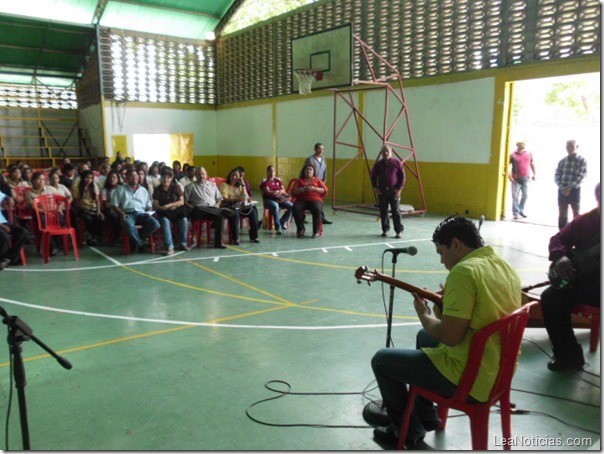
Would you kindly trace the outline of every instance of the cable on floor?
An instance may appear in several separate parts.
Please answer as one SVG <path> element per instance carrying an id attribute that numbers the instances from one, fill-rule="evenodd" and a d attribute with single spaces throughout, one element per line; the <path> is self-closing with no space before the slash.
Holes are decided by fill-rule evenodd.
<path id="1" fill-rule="evenodd" d="M 257 405 L 263 403 L 281 398 L 287 395 L 298 396 L 332 396 L 355 395 L 360 395 L 365 396 L 366 393 L 374 389 L 357 392 L 292 392 L 290 384 L 282 380 L 270 380 L 263 386 L 267 389 L 279 395 L 257 401 L 249 406 L 246 410 L 246 414 L 248 418 L 255 422 L 266 426 L 277 427 L 301 427 L 324 428 L 349 428 L 368 429 L 373 427 L 368 425 L 340 425 L 336 424 L 332 425 L 312 423 L 272 423 L 260 420 L 254 417 L 250 414 L 250 410 Z M 287 390 L 279 390 L 271 386 L 274 384 L 280 384 L 285 386 Z"/>

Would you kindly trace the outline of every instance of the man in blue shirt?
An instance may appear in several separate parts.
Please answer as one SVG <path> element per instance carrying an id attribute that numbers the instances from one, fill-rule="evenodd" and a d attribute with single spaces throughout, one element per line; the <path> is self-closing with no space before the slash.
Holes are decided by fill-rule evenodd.
<path id="1" fill-rule="evenodd" d="M 137 252 L 145 252 L 144 243 L 136 227 L 138 225 L 142 226 L 142 233 L 146 235 L 150 235 L 157 231 L 160 227 L 158 220 L 153 216 L 151 211 L 152 203 L 147 189 L 139 185 L 139 174 L 133 167 L 127 174 L 127 184 L 122 185 L 113 192 L 111 203 L 122 215 L 126 230 L 133 241 L 136 248 Z"/>
<path id="2" fill-rule="evenodd" d="M 15 224 L 9 223 L 5 216 L 3 211 L 0 211 L 0 271 L 10 265 L 21 265 L 20 251 L 23 246 L 27 236 L 27 230 Z M 14 200 L 0 191 L 0 205 L 4 208 L 11 210 L 14 208 Z"/>

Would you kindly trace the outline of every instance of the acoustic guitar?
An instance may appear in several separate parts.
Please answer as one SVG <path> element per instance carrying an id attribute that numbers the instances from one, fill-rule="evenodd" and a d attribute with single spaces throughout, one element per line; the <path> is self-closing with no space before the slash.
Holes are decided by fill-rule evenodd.
<path id="1" fill-rule="evenodd" d="M 578 278 L 585 275 L 596 271 L 600 265 L 600 244 L 597 244 L 581 252 L 576 252 L 570 255 L 569 257 L 575 269 L 575 272 L 573 276 L 569 278 L 564 278 L 559 275 L 555 268 L 555 263 L 551 262 L 548 272 L 548 277 L 550 284 L 557 289 L 562 289 L 566 287 L 572 287 Z"/>
<path id="2" fill-rule="evenodd" d="M 375 270 L 371 271 L 365 266 L 363 267 L 359 267 L 355 272 L 355 277 L 360 285 L 361 281 L 366 281 L 369 283 L 379 281 L 389 284 L 395 287 L 409 292 L 418 294 L 419 296 L 428 300 L 434 303 L 442 310 L 442 296 L 438 294 L 412 285 L 380 273 Z"/>

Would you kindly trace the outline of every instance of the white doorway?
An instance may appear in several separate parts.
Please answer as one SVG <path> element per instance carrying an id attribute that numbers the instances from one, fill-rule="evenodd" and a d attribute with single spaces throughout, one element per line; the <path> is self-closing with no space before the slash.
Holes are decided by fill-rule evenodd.
<path id="1" fill-rule="evenodd" d="M 536 179 L 529 187 L 529 193 L 525 211 L 529 217 L 523 221 L 547 225 L 557 226 L 558 211 L 557 204 L 557 188 L 554 182 L 555 169 L 559 160 L 566 156 L 565 145 L 567 140 L 574 139 L 579 146 L 578 153 L 587 159 L 588 173 L 582 186 L 581 205 L 581 212 L 585 213 L 596 206 L 594 190 L 596 184 L 600 179 L 601 160 L 600 149 L 600 73 L 588 74 L 514 82 L 514 109 L 511 121 L 510 152 L 514 150 L 516 141 L 525 141 L 526 149 L 532 153 L 536 168 Z M 512 219 L 510 187 L 506 193 L 506 219 Z"/>
<path id="2" fill-rule="evenodd" d="M 169 134 L 133 134 L 134 159 L 146 162 L 150 165 L 155 161 L 162 162 L 162 161 L 170 165 L 171 149 L 171 139 Z"/>

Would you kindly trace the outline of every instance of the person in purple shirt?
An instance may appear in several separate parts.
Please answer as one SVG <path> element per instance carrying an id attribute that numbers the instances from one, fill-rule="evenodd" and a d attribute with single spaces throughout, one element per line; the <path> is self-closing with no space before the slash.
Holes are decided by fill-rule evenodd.
<path id="1" fill-rule="evenodd" d="M 548 368 L 553 371 L 580 369 L 585 363 L 582 349 L 573 332 L 571 313 L 578 304 L 600 307 L 600 283 L 601 279 L 600 248 L 601 237 L 600 224 L 601 219 L 600 198 L 600 183 L 597 183 L 595 193 L 598 207 L 575 218 L 550 239 L 549 248 L 549 256 L 556 274 L 567 283 L 555 284 L 550 274 L 551 285 L 541 294 L 541 304 L 544 322 L 553 350 L 553 358 L 548 364 Z"/>
<path id="2" fill-rule="evenodd" d="M 387 236 L 390 229 L 388 210 L 390 208 L 392 216 L 395 233 L 395 238 L 400 238 L 404 228 L 400 213 L 400 196 L 401 192 L 404 187 L 406 179 L 403 163 L 397 158 L 393 156 L 393 152 L 391 146 L 383 145 L 380 151 L 381 159 L 377 160 L 371 172 L 371 182 L 378 199 L 383 237 Z"/>

